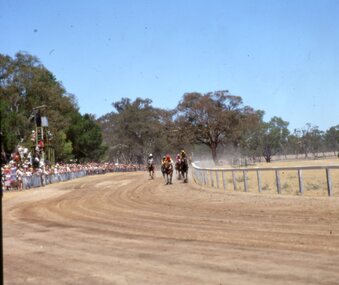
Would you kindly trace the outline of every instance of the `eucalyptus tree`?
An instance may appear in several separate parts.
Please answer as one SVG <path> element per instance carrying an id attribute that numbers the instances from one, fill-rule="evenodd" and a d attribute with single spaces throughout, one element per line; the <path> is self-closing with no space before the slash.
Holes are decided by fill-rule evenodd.
<path id="1" fill-rule="evenodd" d="M 250 123 L 258 119 L 257 114 L 251 107 L 243 106 L 242 98 L 238 96 L 233 96 L 227 91 L 222 91 L 210 92 L 203 94 L 197 92 L 189 93 L 185 93 L 182 100 L 177 107 L 177 112 L 176 123 L 185 134 L 191 143 L 204 144 L 210 149 L 213 161 L 218 164 L 217 153 L 218 147 L 222 145 L 232 144 L 238 146 L 245 130 L 249 127 Z"/>
<path id="2" fill-rule="evenodd" d="M 313 153 L 315 155 L 319 150 L 319 149 L 322 139 L 321 140 L 322 133 L 318 128 L 318 126 L 312 126 L 312 124 L 308 123 L 304 126 L 305 127 L 299 129 L 295 129 L 294 133 L 295 135 L 298 139 L 298 141 L 300 152 L 302 152 L 306 158 L 308 157 L 309 153 Z"/>
<path id="3" fill-rule="evenodd" d="M 166 132 L 166 127 L 171 126 L 171 120 L 172 112 L 159 109 L 152 106 L 152 100 L 137 98 L 133 101 L 128 98 L 123 98 L 119 101 L 113 102 L 112 105 L 116 111 L 105 115 L 98 120 L 103 128 L 104 134 L 103 138 L 108 147 L 109 160 L 111 160 L 115 158 L 125 163 L 136 162 L 140 164 L 145 162 L 145 159 L 150 152 L 160 159 L 164 148 L 166 148 L 166 140 L 163 139 Z"/>
<path id="4" fill-rule="evenodd" d="M 257 113 L 257 120 L 252 121 L 252 126 L 247 128 L 243 133 L 240 143 L 241 148 L 241 152 L 244 156 L 252 158 L 255 162 L 259 157 L 259 159 L 263 156 L 264 148 L 264 136 L 267 124 L 263 121 L 264 111 L 259 110 L 255 113 Z"/>
<path id="5" fill-rule="evenodd" d="M 70 123 L 72 114 L 78 111 L 76 100 L 74 96 L 67 93 L 61 82 L 57 81 L 54 75 L 42 65 L 38 58 L 26 53 L 18 52 L 14 58 L 4 55 L 0 55 L 0 92 L 1 100 L 0 107 L 1 117 L 2 151 L 9 152 L 13 150 L 18 143 L 29 144 L 29 137 L 34 124 L 29 119 L 33 109 L 38 106 L 47 105 L 44 115 L 48 117 L 49 127 L 54 136 L 54 143 L 68 141 L 63 136 Z M 56 145 L 61 156 L 64 150 L 61 145 Z M 65 152 L 69 152 L 69 144 L 66 144 L 67 151 Z"/>
<path id="6" fill-rule="evenodd" d="M 87 114 L 81 115 L 76 112 L 73 116 L 71 123 L 67 130 L 67 137 L 72 143 L 72 153 L 75 159 L 80 162 L 97 161 L 101 161 L 104 157 L 105 152 L 107 148 L 103 142 L 102 131 L 99 124 L 95 118 L 93 114 Z"/>
<path id="7" fill-rule="evenodd" d="M 288 137 L 290 133 L 288 129 L 289 123 L 281 118 L 274 116 L 268 123 L 264 123 L 264 130 L 262 138 L 263 148 L 263 155 L 266 161 L 266 162 L 270 162 L 273 155 L 278 154 L 276 153 L 283 152 L 285 155 L 285 150 L 288 141 Z"/>
<path id="8" fill-rule="evenodd" d="M 324 138 L 327 148 L 334 153 L 335 156 L 337 151 L 339 154 L 339 124 L 328 129 L 324 135 Z"/>
<path id="9" fill-rule="evenodd" d="M 324 132 L 320 130 L 318 126 L 313 126 L 310 130 L 308 134 L 308 139 L 310 147 L 310 151 L 312 152 L 313 156 L 313 157 L 317 157 L 319 152 L 324 152 L 325 149 L 324 148 L 325 145 L 324 140 Z"/>

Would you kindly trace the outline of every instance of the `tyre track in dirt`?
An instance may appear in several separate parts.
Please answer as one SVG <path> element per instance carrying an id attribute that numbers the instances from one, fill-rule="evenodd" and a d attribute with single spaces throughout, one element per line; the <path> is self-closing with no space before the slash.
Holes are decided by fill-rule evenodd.
<path id="1" fill-rule="evenodd" d="M 173 185 L 166 185 L 158 172 L 155 180 L 150 180 L 145 172 L 132 173 L 118 173 L 88 177 L 19 193 L 5 193 L 3 201 L 4 209 L 4 262 L 5 284 L 273 284 L 339 284 L 339 198 L 313 198 L 271 195 L 257 195 L 246 193 L 224 193 L 220 191 L 202 189 L 191 181 L 188 185 L 176 180 Z"/>

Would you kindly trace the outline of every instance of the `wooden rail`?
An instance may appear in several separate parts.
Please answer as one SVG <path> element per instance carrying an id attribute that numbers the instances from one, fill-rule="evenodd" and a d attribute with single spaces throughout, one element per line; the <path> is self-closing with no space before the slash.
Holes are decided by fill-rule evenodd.
<path id="1" fill-rule="evenodd" d="M 298 183 L 299 193 L 302 194 L 304 193 L 303 177 L 303 171 L 312 170 L 325 170 L 328 196 L 333 196 L 333 188 L 331 174 L 331 169 L 339 169 L 339 165 L 313 166 L 306 166 L 284 167 L 267 167 L 239 168 L 203 168 L 196 165 L 200 162 L 192 163 L 193 169 L 193 176 L 196 182 L 201 185 L 208 185 L 208 181 L 210 181 L 210 185 L 216 188 L 220 188 L 219 181 L 219 176 L 221 172 L 222 184 L 222 188 L 226 191 L 227 186 L 227 182 L 225 176 L 226 171 L 232 173 L 233 188 L 235 192 L 237 188 L 237 183 L 236 174 L 240 172 L 242 175 L 244 186 L 244 191 L 248 193 L 248 178 L 247 176 L 248 172 L 256 172 L 257 184 L 259 193 L 262 192 L 262 185 L 261 172 L 266 171 L 274 171 L 275 175 L 275 183 L 278 194 L 281 194 L 282 188 L 281 184 L 280 171 L 296 171 L 298 176 Z"/>

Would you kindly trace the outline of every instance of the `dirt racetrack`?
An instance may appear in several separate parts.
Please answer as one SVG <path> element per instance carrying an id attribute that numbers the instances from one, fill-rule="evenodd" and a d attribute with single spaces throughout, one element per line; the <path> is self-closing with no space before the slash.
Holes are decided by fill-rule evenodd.
<path id="1" fill-rule="evenodd" d="M 3 202 L 4 262 L 4 284 L 191 284 L 328 284 L 339 284 L 339 198 L 266 195 L 243 193 L 225 193 L 221 191 L 202 189 L 191 181 L 188 185 L 174 179 L 174 185 L 166 185 L 158 172 L 155 180 L 150 180 L 145 172 L 117 173 L 88 177 L 21 192 L 4 193 Z"/>

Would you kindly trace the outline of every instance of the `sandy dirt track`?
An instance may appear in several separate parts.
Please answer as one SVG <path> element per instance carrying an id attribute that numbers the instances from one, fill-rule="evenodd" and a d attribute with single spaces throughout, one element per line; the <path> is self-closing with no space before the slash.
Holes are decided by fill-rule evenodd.
<path id="1" fill-rule="evenodd" d="M 4 193 L 3 202 L 4 260 L 4 272 L 5 284 L 235 284 L 339 284 L 339 199 L 326 197 L 318 198 L 240 193 L 224 193 L 220 191 L 202 189 L 191 181 L 188 185 L 174 179 L 174 185 L 166 185 L 158 172 L 155 180 L 150 180 L 145 172 L 131 173 L 116 173 L 89 177 L 22 192 Z"/>

